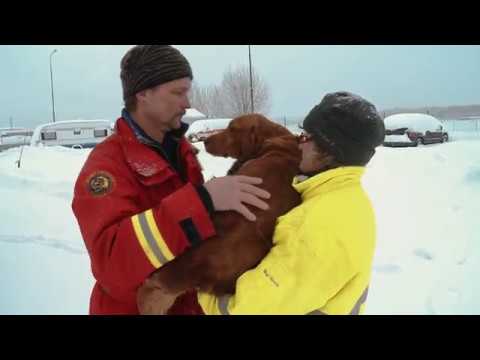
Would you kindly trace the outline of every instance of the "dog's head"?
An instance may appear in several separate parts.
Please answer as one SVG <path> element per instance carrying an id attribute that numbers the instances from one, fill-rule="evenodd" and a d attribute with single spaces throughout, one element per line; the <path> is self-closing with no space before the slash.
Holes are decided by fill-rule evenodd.
<path id="1" fill-rule="evenodd" d="M 259 153 L 263 145 L 266 140 L 287 135 L 292 135 L 287 129 L 269 120 L 261 114 L 250 114 L 235 118 L 230 122 L 228 128 L 219 133 L 208 137 L 204 142 L 206 151 L 213 155 L 218 156 L 230 157 L 243 161 L 255 158 Z"/>

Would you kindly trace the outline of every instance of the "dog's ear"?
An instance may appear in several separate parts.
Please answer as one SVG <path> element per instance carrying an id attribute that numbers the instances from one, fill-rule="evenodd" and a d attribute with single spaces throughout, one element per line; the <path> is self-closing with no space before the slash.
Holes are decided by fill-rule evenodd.
<path id="1" fill-rule="evenodd" d="M 301 157 L 301 151 L 298 146 L 298 142 L 295 136 L 291 135 L 285 135 L 265 140 L 261 149 L 262 154 L 272 150 L 281 148 L 289 151 L 287 152 L 294 157 Z"/>
<path id="2" fill-rule="evenodd" d="M 256 125 L 252 125 L 249 130 L 250 143 L 252 144 L 252 149 L 257 149 L 259 144 L 260 138 L 259 140 L 258 126 Z"/>
<path id="3" fill-rule="evenodd" d="M 260 139 L 257 132 L 257 126 L 252 124 L 241 140 L 241 159 L 244 160 L 254 158 L 259 149 L 261 145 L 259 143 Z"/>

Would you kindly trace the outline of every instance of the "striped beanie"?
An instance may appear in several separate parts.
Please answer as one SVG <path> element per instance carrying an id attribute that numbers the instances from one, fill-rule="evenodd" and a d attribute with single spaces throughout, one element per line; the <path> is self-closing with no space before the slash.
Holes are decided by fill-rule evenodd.
<path id="1" fill-rule="evenodd" d="M 192 70 L 188 61 L 177 49 L 167 45 L 137 45 L 129 50 L 124 56 L 121 61 L 121 73 L 120 75 L 122 84 L 124 101 L 143 90 L 151 88 L 167 82 L 187 77 L 193 79 Z"/>

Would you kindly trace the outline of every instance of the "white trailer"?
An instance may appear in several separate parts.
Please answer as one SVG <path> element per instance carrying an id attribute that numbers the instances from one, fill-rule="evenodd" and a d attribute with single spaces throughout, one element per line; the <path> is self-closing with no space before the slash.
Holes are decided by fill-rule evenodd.
<path id="1" fill-rule="evenodd" d="M 72 120 L 68 121 L 61 121 L 53 123 L 49 123 L 38 126 L 33 133 L 30 144 L 32 146 L 62 146 L 76 148 L 92 148 L 112 134 L 113 130 L 111 125 L 111 121 L 107 120 Z"/>

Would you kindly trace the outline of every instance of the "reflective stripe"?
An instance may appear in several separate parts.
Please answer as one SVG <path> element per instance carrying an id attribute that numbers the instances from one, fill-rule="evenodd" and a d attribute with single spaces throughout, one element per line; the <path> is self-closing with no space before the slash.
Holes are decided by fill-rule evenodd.
<path id="1" fill-rule="evenodd" d="M 360 312 L 360 308 L 362 304 L 364 304 L 367 298 L 369 288 L 367 287 L 362 294 L 349 314 L 350 315 L 358 315 Z M 311 312 L 306 314 L 307 315 L 329 315 L 319 310 L 315 310 Z"/>
<path id="2" fill-rule="evenodd" d="M 138 215 L 134 215 L 131 219 L 135 234 L 141 246 L 147 257 L 153 266 L 158 269 L 161 265 L 161 264 L 156 256 L 153 252 L 148 244 L 148 242 L 144 235 L 140 224 Z"/>
<path id="3" fill-rule="evenodd" d="M 146 220 L 147 218 L 148 227 L 151 231 L 154 238 L 162 254 L 163 254 L 167 261 L 173 260 L 175 256 L 172 254 L 158 228 L 156 222 L 154 218 L 153 211 L 150 209 L 145 212 Z"/>
<path id="4" fill-rule="evenodd" d="M 231 296 L 230 295 L 226 295 L 221 297 L 218 299 L 218 307 L 221 315 L 230 315 L 229 311 L 228 310 L 228 304 L 230 300 Z"/>
<path id="5" fill-rule="evenodd" d="M 368 293 L 369 288 L 367 287 L 364 291 L 361 296 L 358 300 L 354 307 L 350 313 L 350 315 L 358 315 L 360 312 L 360 308 L 363 303 L 365 303 L 366 299 L 367 299 Z"/>
<path id="6" fill-rule="evenodd" d="M 174 258 L 164 241 L 157 227 L 154 219 L 152 209 L 132 217 L 132 222 L 136 236 L 149 260 L 155 268 L 157 268 Z"/>

